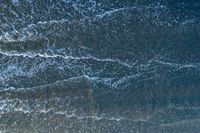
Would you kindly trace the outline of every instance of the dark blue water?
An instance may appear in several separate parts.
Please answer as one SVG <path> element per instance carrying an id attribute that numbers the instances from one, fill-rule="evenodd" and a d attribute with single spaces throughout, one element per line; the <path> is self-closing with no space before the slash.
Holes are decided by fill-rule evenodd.
<path id="1" fill-rule="evenodd" d="M 196 0 L 164 0 L 166 1 L 146 0 L 139 1 L 129 0 L 126 1 L 120 0 L 113 1 L 109 0 L 0 0 L 0 133 L 122 133 L 199 133 L 200 129 L 200 35 L 200 1 Z"/>

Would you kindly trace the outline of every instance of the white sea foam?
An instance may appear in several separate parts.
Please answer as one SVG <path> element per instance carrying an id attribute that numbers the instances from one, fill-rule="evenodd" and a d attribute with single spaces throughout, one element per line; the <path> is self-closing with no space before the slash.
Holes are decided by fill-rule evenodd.
<path id="1" fill-rule="evenodd" d="M 96 17 L 101 19 L 107 16 L 110 16 L 114 13 L 128 10 L 132 10 L 138 8 L 135 6 L 133 7 L 125 7 L 114 9 L 107 11 L 104 12 L 104 13 L 96 15 Z"/>
<path id="2" fill-rule="evenodd" d="M 8 52 L 2 51 L 0 49 L 0 54 L 11 57 L 17 56 L 15 57 L 23 57 L 34 58 L 38 57 L 45 58 L 61 58 L 65 59 L 80 60 L 88 60 L 90 59 L 95 60 L 101 62 L 108 62 L 117 63 L 121 65 L 127 67 L 131 67 L 129 68 L 133 67 L 133 66 L 129 64 L 118 59 L 102 58 L 104 59 L 93 57 L 94 56 L 77 57 L 71 56 L 67 56 L 56 54 L 51 55 L 46 53 L 39 53 L 29 52 L 23 53 L 19 53 L 15 51 Z"/>
<path id="3" fill-rule="evenodd" d="M 75 118 L 80 120 L 87 119 L 93 119 L 97 121 L 106 120 L 110 121 L 114 121 L 118 122 L 123 121 L 142 122 L 145 122 L 145 120 L 141 119 L 136 119 L 130 118 L 123 116 L 116 117 L 116 116 L 106 114 L 96 115 L 98 114 L 89 115 L 85 114 L 81 114 L 77 115 L 76 112 L 76 110 L 61 111 L 57 111 L 57 110 L 53 108 L 45 109 L 45 107 L 39 106 L 38 105 L 38 109 L 34 108 L 31 109 L 27 100 L 14 99 L 10 100 L 6 99 L 8 100 L 5 100 L 1 101 L 0 112 L 1 116 L 2 115 L 6 113 L 13 112 L 17 112 L 27 114 L 33 113 L 47 114 L 51 112 L 52 114 L 59 115 L 63 115 L 67 118 Z M 18 103 L 18 106 L 16 106 L 16 103 Z M 36 101 L 36 103 L 38 102 L 40 101 Z"/>
<path id="4" fill-rule="evenodd" d="M 178 70 L 179 69 L 189 68 L 196 69 L 200 69 L 200 63 L 191 63 L 185 64 L 187 63 L 183 64 L 184 63 L 180 64 L 182 63 L 178 63 L 163 61 L 162 59 L 158 59 L 154 61 L 156 62 L 163 65 L 175 68 Z"/>

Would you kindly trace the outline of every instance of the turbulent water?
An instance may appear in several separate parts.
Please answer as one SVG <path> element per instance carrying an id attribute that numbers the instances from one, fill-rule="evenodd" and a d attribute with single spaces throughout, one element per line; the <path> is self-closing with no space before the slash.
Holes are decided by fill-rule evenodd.
<path id="1" fill-rule="evenodd" d="M 200 129 L 200 7 L 200 1 L 188 0 L 165 0 L 161 1 L 151 0 L 134 0 L 22 0 L 0 0 L 0 133 L 114 133 L 199 133 Z"/>

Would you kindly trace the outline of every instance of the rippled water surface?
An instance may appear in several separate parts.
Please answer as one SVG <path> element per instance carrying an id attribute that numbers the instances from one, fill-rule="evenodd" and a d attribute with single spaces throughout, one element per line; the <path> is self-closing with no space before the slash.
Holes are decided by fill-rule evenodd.
<path id="1" fill-rule="evenodd" d="M 163 1 L 149 0 L 114 0 L 0 0 L 0 133 L 199 133 L 200 129 L 200 1 L 188 0 L 167 0 Z"/>

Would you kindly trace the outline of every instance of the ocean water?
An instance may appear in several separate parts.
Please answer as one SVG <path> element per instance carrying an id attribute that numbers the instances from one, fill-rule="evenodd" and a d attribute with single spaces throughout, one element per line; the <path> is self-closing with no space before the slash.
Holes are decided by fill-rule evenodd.
<path id="1" fill-rule="evenodd" d="M 199 133 L 200 129 L 200 1 L 195 0 L 85 0 L 0 0 L 0 133 Z"/>

